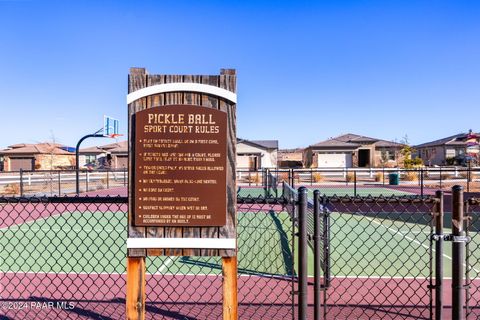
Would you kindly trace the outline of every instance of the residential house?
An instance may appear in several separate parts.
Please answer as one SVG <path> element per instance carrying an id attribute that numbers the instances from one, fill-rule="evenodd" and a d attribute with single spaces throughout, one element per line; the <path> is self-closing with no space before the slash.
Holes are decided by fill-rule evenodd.
<path id="1" fill-rule="evenodd" d="M 0 159 L 3 159 L 3 171 L 35 170 L 49 170 L 70 169 L 74 168 L 75 162 L 75 154 L 73 148 L 64 146 L 60 144 L 45 142 L 46 143 L 28 144 L 21 143 L 9 146 L 5 149 L 0 151 Z"/>
<path id="2" fill-rule="evenodd" d="M 100 168 L 104 167 L 105 168 L 121 169 L 128 168 L 128 141 L 122 141 L 100 146 L 97 146 L 80 149 L 79 154 L 79 159 L 80 167 L 85 167 L 86 165 L 93 164 Z"/>
<path id="3" fill-rule="evenodd" d="M 284 149 L 278 150 L 278 157 L 277 166 L 280 168 L 303 168 L 303 154 L 304 150 L 300 148 L 295 148 L 297 149 Z"/>
<path id="4" fill-rule="evenodd" d="M 400 151 L 404 146 L 403 144 L 380 139 L 374 138 L 348 133 L 323 141 L 305 148 L 304 155 L 304 161 L 305 167 L 332 168 L 369 167 L 397 166 L 400 161 Z"/>
<path id="5" fill-rule="evenodd" d="M 479 134 L 474 134 L 470 132 L 468 133 L 461 133 L 440 139 L 433 141 L 417 145 L 413 148 L 416 150 L 416 156 L 422 159 L 423 163 L 428 166 L 432 166 L 436 165 L 440 166 L 445 165 L 458 165 L 465 164 L 467 149 L 467 138 L 471 135 L 479 136 Z M 477 138 L 477 143 L 480 143 L 480 139 Z"/>
<path id="6" fill-rule="evenodd" d="M 264 168 L 276 168 L 277 166 L 278 140 L 248 140 L 237 138 L 237 168 L 240 169 L 256 170 Z"/>

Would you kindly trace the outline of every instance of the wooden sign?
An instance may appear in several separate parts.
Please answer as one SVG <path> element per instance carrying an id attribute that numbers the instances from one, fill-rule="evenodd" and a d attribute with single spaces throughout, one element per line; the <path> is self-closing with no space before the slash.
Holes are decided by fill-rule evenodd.
<path id="1" fill-rule="evenodd" d="M 219 75 L 170 75 L 148 74 L 144 68 L 132 68 L 128 79 L 129 91 L 127 98 L 129 121 L 129 202 L 127 249 L 129 257 L 144 257 L 148 255 L 217 256 L 229 257 L 236 256 L 236 183 L 235 167 L 236 149 L 236 78 L 234 69 L 222 69 Z M 197 139 L 197 143 L 189 142 Z"/>
<path id="2" fill-rule="evenodd" d="M 226 225 L 227 201 L 227 184 L 226 180 L 227 162 L 227 113 L 215 109 L 184 105 L 176 105 L 157 108 L 146 109 L 135 114 L 135 153 L 134 208 L 135 226 L 222 226 Z"/>
<path id="3" fill-rule="evenodd" d="M 233 69 L 222 69 L 219 75 L 149 75 L 144 68 L 131 68 L 129 78 L 129 93 L 127 97 L 129 121 L 129 200 L 127 254 L 127 284 L 126 303 L 127 319 L 144 319 L 146 295 L 146 255 L 222 256 L 223 296 L 223 318 L 231 320 L 237 319 L 237 302 L 236 191 L 236 75 Z"/>

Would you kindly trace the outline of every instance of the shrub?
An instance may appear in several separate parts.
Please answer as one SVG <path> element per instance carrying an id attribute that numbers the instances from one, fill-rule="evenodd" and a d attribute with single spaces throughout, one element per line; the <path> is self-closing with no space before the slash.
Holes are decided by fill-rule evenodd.
<path id="1" fill-rule="evenodd" d="M 446 163 L 446 165 L 451 165 L 449 166 L 455 165 L 456 159 L 455 161 L 455 157 L 447 157 L 445 161 Z"/>
<path id="2" fill-rule="evenodd" d="M 260 183 L 261 181 L 261 179 L 258 173 L 253 173 L 255 174 L 250 174 L 247 179 L 251 183 Z"/>
<path id="3" fill-rule="evenodd" d="M 418 158 L 414 158 L 412 159 L 404 159 L 403 163 L 405 168 L 409 169 L 410 168 L 415 168 L 419 167 L 423 165 L 422 159 Z"/>
<path id="4" fill-rule="evenodd" d="M 444 180 L 450 179 L 452 176 L 451 174 L 447 173 L 442 173 L 441 175 L 441 179 Z"/>
<path id="5" fill-rule="evenodd" d="M 320 174 L 322 173 L 316 172 L 312 174 L 313 182 L 320 182 L 324 180 L 324 177 Z"/>
<path id="6" fill-rule="evenodd" d="M 4 188 L 4 192 L 7 194 L 20 194 L 20 184 L 16 183 L 11 183 L 13 184 L 7 184 Z"/>
<path id="7" fill-rule="evenodd" d="M 355 178 L 354 173 L 350 172 L 348 172 L 346 176 L 346 181 L 349 182 L 353 182 Z"/>
<path id="8" fill-rule="evenodd" d="M 384 178 L 384 176 L 382 172 L 377 172 L 375 175 L 375 181 L 378 182 L 382 182 Z"/>
<path id="9" fill-rule="evenodd" d="M 280 182 L 284 181 L 288 182 L 289 180 L 289 173 L 287 172 L 279 172 L 278 175 L 278 181 Z"/>
<path id="10" fill-rule="evenodd" d="M 406 172 L 403 177 L 403 180 L 408 181 L 418 181 L 418 174 L 415 172 Z"/>

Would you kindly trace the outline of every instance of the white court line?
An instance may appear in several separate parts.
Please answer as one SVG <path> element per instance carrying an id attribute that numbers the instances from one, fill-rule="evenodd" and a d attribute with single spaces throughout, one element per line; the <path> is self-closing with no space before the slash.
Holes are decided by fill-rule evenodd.
<path id="1" fill-rule="evenodd" d="M 164 270 L 166 268 L 171 264 L 173 263 L 173 258 L 170 256 L 169 256 L 159 269 L 158 272 L 159 273 L 161 274 Z"/>
<path id="2" fill-rule="evenodd" d="M 389 231 L 393 233 L 395 235 L 400 235 L 406 239 L 410 241 L 414 242 L 420 245 L 429 250 L 431 248 L 415 239 L 403 234 L 398 230 L 388 227 L 372 218 L 365 216 L 359 215 L 357 212 L 357 215 L 364 217 L 373 222 L 385 228 Z M 472 266 L 470 266 L 472 270 L 474 270 L 479 275 L 480 271 L 475 268 Z M 453 258 L 445 254 L 443 254 L 444 257 L 450 260 Z M 432 248 L 432 251 L 435 252 L 435 249 Z M 466 263 L 462 264 L 466 267 Z"/>

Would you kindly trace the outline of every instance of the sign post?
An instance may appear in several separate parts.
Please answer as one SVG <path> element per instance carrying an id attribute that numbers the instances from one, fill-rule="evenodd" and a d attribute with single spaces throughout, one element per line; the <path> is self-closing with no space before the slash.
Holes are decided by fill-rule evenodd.
<path id="1" fill-rule="evenodd" d="M 223 301 L 224 319 L 237 319 L 236 198 L 235 162 L 236 148 L 236 75 L 234 70 L 222 69 L 219 75 L 202 76 L 190 75 L 149 75 L 144 68 L 132 68 L 129 77 L 129 93 L 127 97 L 129 120 L 129 206 L 127 250 L 127 319 L 143 319 L 145 315 L 145 257 L 149 255 L 182 256 L 221 256 L 223 272 Z"/>

